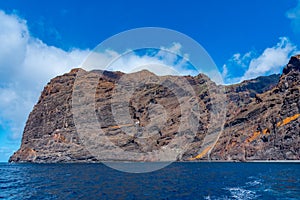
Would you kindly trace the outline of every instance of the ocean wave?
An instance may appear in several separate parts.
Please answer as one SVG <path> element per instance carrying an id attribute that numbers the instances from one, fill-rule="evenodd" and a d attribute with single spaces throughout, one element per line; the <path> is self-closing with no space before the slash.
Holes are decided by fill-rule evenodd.
<path id="1" fill-rule="evenodd" d="M 259 185 L 263 184 L 262 183 L 262 181 L 260 180 L 252 180 L 254 181 L 250 181 L 246 183 L 246 185 L 251 187 Z"/>
<path id="2" fill-rule="evenodd" d="M 256 195 L 256 192 L 254 191 L 245 189 L 241 187 L 234 187 L 230 188 L 227 188 L 227 190 L 231 193 L 231 197 L 234 199 L 238 199 L 241 200 L 239 199 L 248 200 L 256 199 L 260 196 Z"/>

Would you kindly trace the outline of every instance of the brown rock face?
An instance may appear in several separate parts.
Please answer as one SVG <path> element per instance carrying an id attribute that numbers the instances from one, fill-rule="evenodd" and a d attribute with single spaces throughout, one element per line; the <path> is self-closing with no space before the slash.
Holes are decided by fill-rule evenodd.
<path id="1" fill-rule="evenodd" d="M 224 132 L 212 152 L 212 159 L 223 160 L 299 160 L 300 158 L 300 100 L 299 96 L 300 82 L 300 64 L 299 60 L 300 56 L 294 56 L 284 69 L 278 83 L 273 87 L 259 94 L 255 94 L 253 98 L 249 97 L 248 91 L 242 93 L 244 97 L 232 99 L 233 97 L 242 95 L 232 92 L 228 93 L 229 98 L 227 118 Z"/>
<path id="2" fill-rule="evenodd" d="M 235 160 L 239 161 L 258 160 L 300 160 L 300 100 L 299 96 L 300 82 L 300 56 L 293 56 L 281 75 L 273 75 L 266 77 L 261 77 L 230 86 L 218 86 L 204 75 L 180 77 L 172 76 L 159 77 L 147 71 L 143 71 L 131 74 L 124 74 L 120 72 L 96 71 L 87 72 L 81 69 L 75 69 L 68 73 L 51 80 L 44 89 L 38 101 L 28 118 L 24 131 L 20 149 L 10 157 L 10 162 L 95 162 L 105 160 L 151 161 L 186 160 Z M 216 142 L 206 142 L 206 139 L 213 136 Z M 221 120 L 224 114 L 224 122 Z"/>

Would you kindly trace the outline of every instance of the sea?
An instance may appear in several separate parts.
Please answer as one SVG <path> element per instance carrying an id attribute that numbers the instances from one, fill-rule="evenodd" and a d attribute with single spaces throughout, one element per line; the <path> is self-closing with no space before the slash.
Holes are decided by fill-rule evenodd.
<path id="1" fill-rule="evenodd" d="M 263 162 L 255 163 L 189 162 L 175 162 L 161 169 L 147 173 L 128 173 L 116 170 L 100 163 L 94 164 L 18 164 L 0 163 L 0 199 L 14 199 L 18 200 L 27 199 L 106 199 L 195 199 L 240 199 L 244 200 L 259 199 L 300 199 L 300 163 L 265 163 Z M 121 162 L 116 165 L 123 165 Z"/>

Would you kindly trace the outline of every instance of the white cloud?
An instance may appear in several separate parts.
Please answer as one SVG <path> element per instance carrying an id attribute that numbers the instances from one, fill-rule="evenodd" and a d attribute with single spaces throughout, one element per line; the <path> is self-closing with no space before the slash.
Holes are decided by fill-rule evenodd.
<path id="1" fill-rule="evenodd" d="M 112 50 L 107 50 L 102 53 L 92 52 L 88 50 L 73 49 L 69 51 L 65 51 L 59 48 L 45 44 L 44 42 L 30 35 L 26 22 L 15 15 L 9 15 L 0 10 L 0 79 L 0 124 L 6 124 L 10 129 L 11 134 L 8 136 L 12 139 L 20 139 L 28 115 L 37 101 L 40 94 L 46 83 L 52 78 L 67 72 L 76 67 L 83 67 L 88 70 L 103 68 L 111 59 L 121 57 L 119 53 Z M 163 47 L 159 52 L 154 55 L 143 55 L 131 54 L 124 56 L 117 60 L 112 67 L 115 70 L 119 70 L 125 72 L 132 72 L 142 68 L 150 70 L 159 75 L 172 74 L 190 74 L 196 72 L 191 69 L 186 69 L 187 61 L 183 59 L 178 60 L 175 54 L 180 53 L 181 47 L 180 43 L 175 43 L 169 47 Z M 82 63 L 88 55 L 89 59 Z M 183 56 L 188 59 L 188 54 Z"/>
<path id="2" fill-rule="evenodd" d="M 114 58 L 119 58 L 110 67 L 110 69 L 126 72 L 133 72 L 142 69 L 147 69 L 159 75 L 171 74 L 175 75 L 198 74 L 197 70 L 188 67 L 188 61 L 189 55 L 183 55 L 184 59 L 178 59 L 177 55 L 181 55 L 181 44 L 175 43 L 168 47 L 161 47 L 161 50 L 152 55 L 148 54 L 140 55 L 133 53 L 122 55 L 112 50 L 107 50 L 102 53 L 92 52 L 88 50 L 73 49 L 69 51 L 65 51 L 59 48 L 45 44 L 45 43 L 37 38 L 32 37 L 29 32 L 26 21 L 15 15 L 9 15 L 0 10 L 0 79 L 0 124 L 8 124 L 11 129 L 11 133 L 10 137 L 14 139 L 19 139 L 23 130 L 28 115 L 39 96 L 41 91 L 46 83 L 52 78 L 56 76 L 67 72 L 71 69 L 80 66 L 87 56 L 89 58 L 84 64 L 85 69 L 89 70 L 102 68 L 110 61 Z M 296 51 L 296 47 L 285 38 L 284 36 L 277 45 L 266 49 L 259 57 L 252 51 L 243 55 L 239 53 L 235 54 L 230 60 L 229 64 L 223 65 L 223 77 L 227 77 L 227 82 L 233 82 L 271 73 L 278 73 L 282 67 L 286 64 L 291 54 Z M 231 76 L 232 64 L 238 65 L 245 72 L 239 76 Z"/>
<path id="3" fill-rule="evenodd" d="M 198 74 L 197 70 L 189 67 L 188 59 L 188 55 L 183 55 L 181 59 L 177 56 L 181 54 L 181 45 L 178 43 L 173 43 L 173 45 L 167 48 L 162 46 L 161 49 L 153 54 L 149 55 L 148 54 L 142 55 L 138 55 L 134 52 L 130 52 L 122 55 L 119 55 L 117 59 L 109 66 L 109 70 L 120 71 L 128 73 L 134 72 L 138 71 L 142 69 L 146 69 L 158 75 L 189 75 L 187 74 L 197 75 Z"/>
<path id="4" fill-rule="evenodd" d="M 89 55 L 82 65 L 83 68 L 88 69 L 97 69 L 115 71 L 121 71 L 126 73 L 130 73 L 145 69 L 149 70 L 157 75 L 196 75 L 200 72 L 198 72 L 195 67 L 194 69 L 189 62 L 189 54 L 181 54 L 181 44 L 175 42 L 168 47 L 160 47 L 160 50 L 157 51 L 153 49 L 148 50 L 143 50 L 143 53 L 141 54 L 135 51 L 129 50 L 121 54 L 115 51 L 111 50 L 106 50 L 100 53 L 96 49 L 92 52 Z"/>
<path id="5" fill-rule="evenodd" d="M 106 49 L 104 52 L 102 52 L 100 53 L 95 50 L 89 53 L 89 54 L 81 65 L 81 67 L 87 70 L 98 69 L 105 70 L 107 65 L 113 60 L 119 57 L 121 55 L 115 51 Z"/>
<path id="6" fill-rule="evenodd" d="M 296 33 L 299 33 L 300 31 L 300 0 L 298 0 L 298 3 L 296 7 L 289 10 L 286 14 L 287 18 L 289 18 L 291 20 L 291 24 L 293 29 Z"/>
<path id="7" fill-rule="evenodd" d="M 234 54 L 231 59 L 233 61 L 231 62 L 235 62 L 238 65 L 244 68 L 247 67 L 247 62 L 249 62 L 254 55 L 254 52 L 250 51 L 251 52 L 248 52 L 243 55 L 242 55 L 239 53 Z"/>
<path id="8" fill-rule="evenodd" d="M 226 64 L 224 64 L 222 68 L 222 74 L 221 74 L 223 78 L 223 79 L 227 77 L 228 73 L 228 68 Z"/>
<path id="9" fill-rule="evenodd" d="M 272 47 L 264 49 L 262 53 L 258 54 L 254 51 L 250 51 L 244 54 L 237 53 L 233 55 L 223 67 L 223 78 L 225 79 L 225 83 L 230 84 L 235 83 L 254 78 L 261 76 L 273 74 L 280 73 L 282 69 L 288 62 L 291 56 L 298 53 L 297 48 L 287 37 L 280 37 L 278 43 Z"/>
<path id="10" fill-rule="evenodd" d="M 221 74 L 225 84 L 234 84 L 240 82 L 241 76 L 243 76 L 245 72 L 248 68 L 250 61 L 255 57 L 255 53 L 254 51 L 250 51 L 244 54 L 239 53 L 235 53 L 223 66 L 222 70 L 222 74 Z"/>
<path id="11" fill-rule="evenodd" d="M 287 64 L 290 58 L 290 56 L 296 52 L 297 47 L 290 42 L 287 37 L 281 37 L 279 42 L 274 46 L 270 48 L 266 48 L 260 56 L 256 58 L 253 58 L 250 62 L 248 70 L 246 71 L 244 75 L 241 79 L 243 80 L 247 79 L 256 78 L 257 76 L 274 74 L 275 73 L 280 73 L 283 66 Z"/>
<path id="12" fill-rule="evenodd" d="M 0 11 L 0 76 L 1 80 L 0 85 L 0 119 L 3 120 L 1 124 L 8 124 L 11 130 L 10 138 L 15 139 L 20 138 L 26 119 L 34 104 L 37 100 L 43 87 L 49 80 L 57 75 L 67 72 L 72 68 L 79 66 L 85 57 L 88 55 L 89 51 L 85 50 L 74 49 L 69 51 L 65 51 L 55 47 L 47 45 L 38 39 L 31 36 L 30 34 L 25 20 L 19 18 L 18 16 L 5 14 L 3 11 Z"/>

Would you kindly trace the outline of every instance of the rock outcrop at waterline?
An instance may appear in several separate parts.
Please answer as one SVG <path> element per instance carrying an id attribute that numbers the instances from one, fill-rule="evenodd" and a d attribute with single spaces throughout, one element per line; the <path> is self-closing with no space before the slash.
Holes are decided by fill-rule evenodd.
<path id="1" fill-rule="evenodd" d="M 37 103 L 28 118 L 23 135 L 20 149 L 10 157 L 9 162 L 95 162 L 103 160 L 157 161 L 155 156 L 151 159 L 143 157 L 144 153 L 158 151 L 169 145 L 176 147 L 181 145 L 187 134 L 191 136 L 183 151 L 179 152 L 176 159 L 185 161 L 194 160 L 231 160 L 242 161 L 265 160 L 300 160 L 300 100 L 299 96 L 300 82 L 300 56 L 293 56 L 283 70 L 283 74 L 262 77 L 225 87 L 217 85 L 204 75 L 180 77 L 165 77 L 162 84 L 153 84 L 149 82 L 143 86 L 134 89 L 127 106 L 131 120 L 122 122 L 115 119 L 114 114 L 119 107 L 112 109 L 115 92 L 125 74 L 118 72 L 98 71 L 86 72 L 81 69 L 75 69 L 68 73 L 51 80 L 44 89 Z M 74 87 L 86 87 L 81 84 L 74 84 L 79 72 L 91 78 L 97 78 L 97 85 L 94 93 L 81 95 L 87 95 L 94 98 L 95 115 L 99 123 L 99 127 L 109 142 L 124 152 L 134 152 L 133 156 L 125 154 L 120 154 L 104 142 L 95 144 L 102 146 L 101 153 L 96 155 L 86 146 L 78 132 L 74 118 Z M 210 134 L 210 125 L 214 123 L 212 113 L 222 113 L 222 110 L 214 109 L 213 104 L 225 103 L 224 124 L 219 124 L 221 133 L 216 143 L 203 146 L 203 139 Z M 168 84 L 168 78 L 174 82 L 183 80 L 187 81 L 195 93 L 195 98 L 187 98 L 191 95 L 186 89 L 178 90 L 176 94 L 171 90 Z M 156 75 L 144 70 L 128 76 L 136 81 L 147 79 L 155 79 Z M 185 121 L 197 124 L 197 131 L 191 130 L 191 126 L 179 126 Z M 218 91 L 223 87 L 226 98 L 221 99 Z M 191 106 L 182 106 L 185 101 L 189 101 Z M 165 121 L 164 126 L 160 127 L 160 121 Z M 90 104 L 85 99 L 82 104 Z M 125 131 L 133 133 L 126 135 Z M 194 112 L 195 107 L 200 110 Z M 126 92 L 123 96 L 126 100 Z"/>

